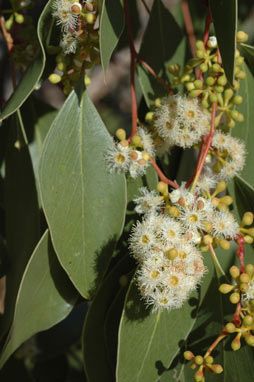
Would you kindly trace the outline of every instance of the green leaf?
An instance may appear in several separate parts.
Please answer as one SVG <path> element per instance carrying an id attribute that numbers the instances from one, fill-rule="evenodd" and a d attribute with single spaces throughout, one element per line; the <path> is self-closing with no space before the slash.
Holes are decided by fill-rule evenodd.
<path id="1" fill-rule="evenodd" d="M 244 122 L 241 123 L 232 130 L 232 136 L 240 138 L 245 142 L 246 148 L 247 153 L 245 165 L 241 173 L 241 177 L 243 178 L 245 182 L 249 183 L 252 188 L 254 185 L 253 159 L 251 154 L 253 150 L 254 134 L 253 123 L 254 125 L 254 110 L 253 106 L 254 90 L 254 79 L 248 68 L 246 64 L 244 66 L 244 70 L 247 74 L 245 79 L 241 80 L 240 87 L 238 94 L 243 97 L 243 103 L 237 107 L 237 110 L 244 115 Z"/>
<path id="2" fill-rule="evenodd" d="M 156 73 L 158 75 L 162 77 L 166 83 L 169 83 L 169 73 L 167 69 L 170 64 L 175 64 L 177 63 L 183 66 L 185 56 L 186 40 L 181 29 L 175 20 L 173 16 L 163 4 L 160 0 L 155 0 L 151 12 L 149 20 L 143 39 L 140 51 L 140 57 L 149 64 Z M 141 87 L 148 107 L 152 105 L 155 98 L 167 95 L 168 91 L 159 83 L 140 65 L 138 68 L 138 74 Z"/>
<path id="3" fill-rule="evenodd" d="M 127 295 L 119 329 L 119 341 L 117 367 L 117 382 L 125 382 L 129 381 L 136 382 L 142 381 L 153 382 L 158 380 L 161 373 L 161 369 L 168 369 L 179 350 L 179 343 L 187 338 L 196 320 L 196 310 L 201 303 L 211 281 L 213 273 L 211 260 L 209 257 L 204 259 L 210 271 L 206 276 L 202 284 L 200 295 L 200 299 L 197 291 L 194 292 L 188 302 L 186 302 L 182 308 L 169 311 L 166 310 L 152 313 L 150 309 L 146 309 L 144 303 L 141 299 L 134 280 L 130 285 Z"/>
<path id="4" fill-rule="evenodd" d="M 254 47 L 244 43 L 242 43 L 241 45 L 240 43 L 242 53 L 247 60 L 248 62 L 249 67 L 253 75 L 254 75 Z"/>
<path id="5" fill-rule="evenodd" d="M 112 148 L 113 142 L 84 88 L 80 86 L 70 94 L 57 116 L 45 141 L 39 168 L 39 178 L 43 207 L 49 226 L 54 247 L 60 262 L 83 297 L 89 299 L 105 272 L 110 261 L 115 243 L 121 234 L 124 222 L 126 203 L 126 184 L 124 174 L 110 174 L 105 165 L 105 154 L 108 149 Z"/>
<path id="6" fill-rule="evenodd" d="M 237 20 L 238 14 L 238 0 L 232 0 L 231 1 L 225 0 L 210 0 L 209 3 L 214 26 L 220 52 L 222 60 L 223 67 L 225 71 L 226 76 L 228 80 L 231 85 L 233 84 L 234 74 L 235 53 L 236 45 Z"/>
<path id="7" fill-rule="evenodd" d="M 78 295 L 59 263 L 53 249 L 48 231 L 46 231 L 35 249 L 33 254 L 26 268 L 20 285 L 15 308 L 13 323 L 2 352 L 0 360 L 0 366 L 1 368 L 11 354 L 26 340 L 36 333 L 40 331 L 48 329 L 65 318 L 69 314 L 77 300 Z"/>
<path id="8" fill-rule="evenodd" d="M 0 121 L 6 118 L 15 112 L 25 101 L 35 88 L 39 81 L 43 73 L 44 67 L 45 67 L 46 57 L 44 49 L 44 45 L 45 45 L 54 22 L 51 15 L 52 11 L 51 5 L 54 0 L 50 0 L 45 7 L 39 19 L 37 29 L 39 44 L 40 45 L 38 54 L 31 64 L 27 69 L 4 108 L 0 116 Z"/>
<path id="9" fill-rule="evenodd" d="M 125 23 L 123 5 L 123 0 L 104 0 L 102 6 L 100 18 L 100 49 L 101 61 L 104 72 L 104 76 L 105 75 L 113 52 L 116 46 L 123 31 Z"/>
<path id="10" fill-rule="evenodd" d="M 126 275 L 133 267 L 133 262 L 128 254 L 118 263 L 103 282 L 91 304 L 86 317 L 82 338 L 83 351 L 84 357 L 85 371 L 89 382 L 97 382 L 99 381 L 110 382 L 114 380 L 114 373 L 111 367 L 107 352 L 107 348 L 105 340 L 105 335 L 104 328 L 106 317 L 115 298 L 119 292 L 125 293 L 128 285 L 128 278 L 126 281 L 126 285 L 120 285 L 119 281 L 121 276 L 126 277 Z"/>
<path id="11" fill-rule="evenodd" d="M 22 276 L 27 263 L 39 239 L 39 212 L 36 187 L 32 164 L 28 147 L 25 143 L 16 115 L 14 115 L 5 123 L 9 124 L 9 135 L 5 159 L 5 199 L 6 227 L 6 232 L 9 266 L 7 274 L 6 312 L 0 320 L 1 336 L 8 330 L 11 323 L 17 293 Z"/>

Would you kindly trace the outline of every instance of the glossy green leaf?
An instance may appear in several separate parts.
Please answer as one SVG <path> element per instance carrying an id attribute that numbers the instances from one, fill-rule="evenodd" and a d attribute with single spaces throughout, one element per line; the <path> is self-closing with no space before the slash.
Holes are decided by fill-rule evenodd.
<path id="1" fill-rule="evenodd" d="M 114 371 L 111 367 L 107 352 L 107 348 L 105 340 L 105 335 L 104 328 L 106 316 L 115 297 L 118 295 L 119 291 L 126 291 L 128 284 L 128 278 L 126 281 L 126 285 L 121 286 L 119 282 L 121 277 L 127 277 L 125 276 L 133 267 L 133 262 L 128 254 L 118 263 L 103 282 L 91 304 L 86 318 L 82 338 L 85 369 L 87 377 L 89 382 L 99 382 L 97 381 L 112 382 L 114 379 Z"/>
<path id="2" fill-rule="evenodd" d="M 253 75 L 254 75 L 254 47 L 244 43 L 243 43 L 240 45 L 242 49 L 241 48 L 242 53 L 245 57 L 246 58 L 250 69 Z"/>
<path id="3" fill-rule="evenodd" d="M 39 18 L 37 30 L 39 43 L 39 51 L 36 57 L 31 64 L 27 69 L 4 108 L 0 116 L 0 121 L 6 118 L 15 112 L 25 101 L 35 88 L 39 81 L 43 73 L 45 65 L 46 57 L 44 49 L 44 46 L 49 36 L 52 27 L 54 22 L 51 15 L 52 11 L 51 5 L 54 0 L 50 0 L 45 7 Z"/>
<path id="4" fill-rule="evenodd" d="M 62 320 L 69 314 L 77 300 L 78 294 L 60 265 L 53 249 L 48 231 L 46 231 L 35 249 L 31 258 L 26 268 L 20 285 L 15 308 L 13 323 L 2 352 L 0 360 L 0 366 L 1 368 L 11 354 L 26 340 L 39 331 L 46 330 Z"/>
<path id="5" fill-rule="evenodd" d="M 237 18 L 238 16 L 238 0 L 210 0 L 209 3 L 214 26 L 222 61 L 226 76 L 230 84 L 233 84 L 234 74 L 235 51 L 236 47 Z"/>
<path id="6" fill-rule="evenodd" d="M 245 142 L 246 148 L 247 153 L 245 165 L 240 175 L 244 180 L 245 182 L 249 183 L 252 188 L 254 185 L 253 156 L 252 158 L 254 135 L 254 109 L 253 105 L 254 93 L 254 79 L 251 73 L 246 64 L 245 63 L 244 68 L 247 75 L 245 79 L 240 81 L 240 89 L 237 93 L 243 97 L 243 102 L 241 105 L 237 106 L 237 110 L 244 115 L 244 122 L 239 123 L 232 131 L 232 136 L 240 138 Z"/>
<path id="7" fill-rule="evenodd" d="M 184 304 L 182 308 L 169 311 L 164 310 L 152 313 L 151 309 L 146 309 L 144 303 L 141 299 L 134 280 L 130 285 L 127 295 L 119 329 L 119 340 L 117 366 L 117 382 L 125 382 L 129 381 L 138 382 L 144 381 L 151 382 L 158 381 L 161 371 L 168 368 L 179 351 L 179 344 L 186 339 L 195 324 L 198 305 L 202 302 L 213 275 L 213 266 L 209 257 L 205 259 L 206 264 L 210 271 L 206 276 L 202 284 L 200 296 L 196 290 L 189 300 Z"/>
<path id="8" fill-rule="evenodd" d="M 160 0 L 155 0 L 151 12 L 149 20 L 143 39 L 140 51 L 140 57 L 149 64 L 156 73 L 164 79 L 167 84 L 169 84 L 170 75 L 167 69 L 170 64 L 175 64 L 177 63 L 183 66 L 185 54 L 186 40 L 181 29 L 173 16 L 163 4 Z M 168 94 L 168 90 L 166 89 L 156 80 L 139 64 L 138 71 L 138 75 L 140 83 L 147 105 L 150 106 L 156 98 Z"/>
<path id="9" fill-rule="evenodd" d="M 53 244 L 60 262 L 79 291 L 85 298 L 90 298 L 105 272 L 110 261 L 115 243 L 122 231 L 124 221 L 126 205 L 126 184 L 124 174 L 110 174 L 105 164 L 105 152 L 112 147 L 112 140 L 91 101 L 81 85 L 76 90 L 72 91 L 56 118 L 45 141 L 39 168 L 39 177 L 42 202 L 51 233 Z"/>
<path id="10" fill-rule="evenodd" d="M 39 239 L 39 211 L 35 181 L 32 164 L 28 147 L 25 143 L 17 117 L 14 115 L 5 123 L 8 123 L 9 133 L 5 158 L 5 193 L 6 233 L 9 265 L 7 275 L 6 312 L 0 319 L 0 331 L 2 336 L 8 330 L 11 323 L 17 293 L 22 276 L 27 263 Z"/>
<path id="11" fill-rule="evenodd" d="M 100 17 L 100 49 L 101 61 L 104 72 L 105 75 L 113 52 L 116 46 L 123 31 L 125 23 L 123 5 L 123 0 L 103 0 L 102 7 Z"/>

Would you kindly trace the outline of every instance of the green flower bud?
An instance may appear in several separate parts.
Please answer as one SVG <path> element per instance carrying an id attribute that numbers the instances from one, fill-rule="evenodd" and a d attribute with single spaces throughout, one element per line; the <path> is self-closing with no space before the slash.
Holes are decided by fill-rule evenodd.
<path id="1" fill-rule="evenodd" d="M 212 65 L 212 71 L 216 73 L 219 72 L 221 72 L 221 66 L 218 64 L 216 63 Z"/>
<path id="2" fill-rule="evenodd" d="M 229 298 L 230 302 L 233 304 L 237 304 L 240 300 L 240 294 L 237 292 L 235 292 L 231 294 Z"/>
<path id="3" fill-rule="evenodd" d="M 237 41 L 237 43 L 243 43 L 247 41 L 248 39 L 248 34 L 243 31 L 238 31 L 236 35 Z"/>
<path id="4" fill-rule="evenodd" d="M 238 67 L 239 66 L 243 64 L 244 62 L 244 57 L 240 56 L 238 56 L 237 58 L 236 56 L 235 63 Z"/>
<path id="5" fill-rule="evenodd" d="M 242 293 L 246 293 L 248 291 L 249 287 L 247 283 L 241 283 L 240 286 L 240 290 Z"/>
<path id="6" fill-rule="evenodd" d="M 211 93 L 210 95 L 209 93 L 209 98 L 210 102 L 215 103 L 213 102 L 217 102 L 217 95 L 213 93 Z"/>
<path id="7" fill-rule="evenodd" d="M 229 128 L 234 128 L 235 127 L 235 123 L 233 119 L 229 118 L 228 118 L 226 122 L 226 123 Z"/>
<path id="8" fill-rule="evenodd" d="M 227 323 L 225 327 L 227 332 L 230 333 L 234 333 L 236 329 L 235 325 L 231 322 L 230 322 L 228 323 Z"/>
<path id="9" fill-rule="evenodd" d="M 195 98 L 199 96 L 202 92 L 202 90 L 197 89 L 195 90 L 190 91 L 189 95 L 190 97 Z"/>
<path id="10" fill-rule="evenodd" d="M 233 85 L 234 83 L 234 90 L 237 91 L 240 89 L 240 85 L 239 81 L 235 80 L 234 79 Z"/>
<path id="11" fill-rule="evenodd" d="M 224 93 L 224 99 L 226 103 L 231 99 L 234 93 L 234 91 L 230 88 L 229 88 L 225 90 Z"/>
<path id="12" fill-rule="evenodd" d="M 216 365 L 212 365 L 211 369 L 214 373 L 219 374 L 223 372 L 223 367 L 221 365 L 217 364 Z"/>
<path id="13" fill-rule="evenodd" d="M 194 363 L 195 361 L 196 365 L 202 365 L 204 361 L 203 357 L 199 355 L 197 355 L 196 357 L 195 355 Z"/>
<path id="14" fill-rule="evenodd" d="M 134 146 L 139 147 L 142 143 L 142 138 L 138 135 L 134 135 L 131 140 L 131 141 Z"/>
<path id="15" fill-rule="evenodd" d="M 224 294 L 226 294 L 232 291 L 232 290 L 236 287 L 230 284 L 226 284 L 224 283 L 219 286 L 219 291 Z"/>
<path id="16" fill-rule="evenodd" d="M 15 20 L 18 24 L 23 24 L 24 22 L 24 16 L 21 14 L 16 13 L 14 14 Z"/>
<path id="17" fill-rule="evenodd" d="M 196 56 L 200 59 L 204 58 L 205 54 L 206 53 L 202 50 L 198 49 L 196 52 Z"/>
<path id="18" fill-rule="evenodd" d="M 191 90 L 195 89 L 194 83 L 192 82 L 188 82 L 184 84 L 186 85 L 185 86 L 188 91 L 192 91 Z"/>
<path id="19" fill-rule="evenodd" d="M 161 181 L 160 182 L 159 181 L 157 185 L 157 189 L 161 194 L 165 195 L 168 195 L 168 185 L 165 183 Z"/>
<path id="20" fill-rule="evenodd" d="M 155 107 L 161 107 L 161 99 L 160 98 L 156 98 L 154 102 Z"/>
<path id="21" fill-rule="evenodd" d="M 242 273 L 239 278 L 239 281 L 242 283 L 248 283 L 250 280 L 250 276 L 246 273 Z"/>
<path id="22" fill-rule="evenodd" d="M 248 264 L 246 267 L 246 273 L 248 273 L 251 278 L 254 272 L 254 266 L 252 264 Z"/>
<path id="23" fill-rule="evenodd" d="M 231 346 L 232 350 L 235 351 L 239 350 L 241 346 L 240 337 L 238 334 L 235 339 L 232 341 Z"/>
<path id="24" fill-rule="evenodd" d="M 61 82 L 61 76 L 57 74 L 54 73 L 52 74 L 48 77 L 48 79 L 52 84 L 56 84 L 60 82 Z"/>
<path id="25" fill-rule="evenodd" d="M 145 116 L 145 120 L 150 123 L 151 122 L 153 121 L 154 113 L 155 112 L 150 112 L 152 111 L 148 112 L 147 112 Z"/>
<path id="26" fill-rule="evenodd" d="M 236 110 L 232 110 L 230 113 L 231 117 L 236 120 L 238 116 L 239 112 Z"/>
<path id="27" fill-rule="evenodd" d="M 239 95 L 237 95 L 233 97 L 232 102 L 236 105 L 238 105 L 242 103 L 243 101 L 243 97 Z"/>
<path id="28" fill-rule="evenodd" d="M 225 75 L 221 75 L 218 79 L 217 81 L 218 85 L 225 86 L 227 83 L 227 79 Z"/>
<path id="29" fill-rule="evenodd" d="M 91 82 L 91 81 L 90 77 L 86 74 L 84 76 L 84 83 L 87 88 L 90 84 Z"/>
<path id="30" fill-rule="evenodd" d="M 239 277 L 240 273 L 240 271 L 238 267 L 236 266 L 232 266 L 231 268 L 230 266 L 229 272 L 232 277 L 232 278 L 237 279 L 235 278 Z"/>
<path id="31" fill-rule="evenodd" d="M 238 79 L 245 79 L 246 77 L 246 73 L 244 71 L 240 71 L 234 76 Z"/>
<path id="32" fill-rule="evenodd" d="M 214 78 L 210 76 L 206 78 L 206 81 L 205 81 L 208 86 L 210 86 L 214 85 L 215 81 L 215 78 Z"/>
<path id="33" fill-rule="evenodd" d="M 207 100 L 202 100 L 201 104 L 203 108 L 207 108 L 205 109 L 209 108 L 209 102 L 208 104 Z"/>
<path id="34" fill-rule="evenodd" d="M 200 71 L 204 73 L 208 71 L 208 65 L 204 63 L 203 62 L 200 66 Z"/>
<path id="35" fill-rule="evenodd" d="M 184 357 L 186 360 L 190 360 L 194 359 L 194 354 L 190 351 L 185 351 L 184 353 Z"/>
<path id="36" fill-rule="evenodd" d="M 196 41 L 196 46 L 197 50 L 204 50 L 204 45 L 203 41 L 199 40 Z"/>
<path id="37" fill-rule="evenodd" d="M 246 315 L 243 320 L 243 322 L 244 326 L 245 326 L 247 327 L 252 325 L 253 321 L 253 317 L 250 315 Z"/>
<path id="38" fill-rule="evenodd" d="M 254 240 L 253 238 L 248 235 L 246 235 L 245 234 L 244 239 L 247 244 L 252 244 Z"/>
<path id="39" fill-rule="evenodd" d="M 123 129 L 120 128 L 116 130 L 116 137 L 121 141 L 126 140 L 126 131 Z"/>
<path id="40" fill-rule="evenodd" d="M 244 338 L 246 342 L 248 345 L 253 347 L 254 345 L 254 336 L 248 333 L 248 334 L 244 336 Z"/>
<path id="41" fill-rule="evenodd" d="M 198 89 L 202 89 L 203 87 L 203 82 L 200 80 L 195 80 L 194 83 L 195 88 Z"/>
<path id="42" fill-rule="evenodd" d="M 9 19 L 5 22 L 5 27 L 8 32 L 11 28 L 12 28 L 14 19 L 13 20 L 13 15 L 11 15 Z"/>
<path id="43" fill-rule="evenodd" d="M 221 93 L 224 92 L 224 87 L 222 86 L 215 86 L 214 88 L 217 93 Z"/>
<path id="44" fill-rule="evenodd" d="M 177 76 L 179 74 L 180 70 L 180 65 L 176 64 L 174 64 L 169 66 L 168 67 L 168 71 L 175 76 Z"/>
<path id="45" fill-rule="evenodd" d="M 212 364 L 214 362 L 214 358 L 211 356 L 207 356 L 207 358 L 206 356 L 204 360 L 206 364 Z"/>
<path id="46" fill-rule="evenodd" d="M 62 72 L 65 72 L 66 70 L 66 64 L 63 62 L 59 62 L 57 65 L 57 69 Z"/>

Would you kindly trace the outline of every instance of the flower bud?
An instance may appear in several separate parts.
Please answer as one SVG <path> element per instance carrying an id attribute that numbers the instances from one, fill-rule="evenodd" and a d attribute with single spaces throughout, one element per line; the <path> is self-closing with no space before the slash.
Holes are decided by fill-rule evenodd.
<path id="1" fill-rule="evenodd" d="M 217 365 L 212 365 L 210 369 L 214 372 L 214 373 L 219 374 L 223 372 L 223 367 L 219 364 L 215 364 Z"/>
<path id="2" fill-rule="evenodd" d="M 227 195 L 225 196 L 221 198 L 220 197 L 220 202 L 225 204 L 229 206 L 230 205 L 233 203 L 233 200 L 231 196 Z"/>
<path id="3" fill-rule="evenodd" d="M 230 302 L 233 304 L 237 304 L 240 300 L 240 294 L 237 292 L 235 292 L 231 294 L 229 298 Z"/>
<path id="4" fill-rule="evenodd" d="M 231 345 L 232 350 L 235 351 L 239 350 L 241 346 L 240 337 L 239 333 L 232 342 Z"/>
<path id="5" fill-rule="evenodd" d="M 16 23 L 21 24 L 25 23 L 24 22 L 24 16 L 21 14 L 15 13 L 14 15 Z"/>
<path id="6" fill-rule="evenodd" d="M 230 248 L 230 242 L 225 239 L 220 239 L 220 238 L 218 239 L 220 247 L 225 250 L 229 250 Z"/>
<path id="7" fill-rule="evenodd" d="M 250 280 L 250 276 L 246 273 L 242 273 L 239 278 L 240 282 L 243 283 L 248 283 Z"/>
<path id="8" fill-rule="evenodd" d="M 253 317 L 250 315 L 246 315 L 243 320 L 243 322 L 244 326 L 245 326 L 247 327 L 252 325 L 253 321 Z"/>
<path id="9" fill-rule="evenodd" d="M 230 284 L 226 284 L 224 283 L 219 286 L 219 291 L 224 294 L 226 294 L 230 292 L 234 289 L 235 286 L 234 286 Z"/>
<path id="10" fill-rule="evenodd" d="M 195 80 L 194 83 L 195 88 L 198 89 L 202 89 L 203 85 L 203 82 L 200 80 Z"/>
<path id="11" fill-rule="evenodd" d="M 215 86 L 214 89 L 217 93 L 223 93 L 224 89 L 224 87 L 219 85 L 217 86 Z"/>
<path id="12" fill-rule="evenodd" d="M 11 15 L 9 19 L 5 22 L 5 27 L 8 32 L 11 28 L 12 28 L 13 24 L 14 19 L 13 21 L 13 15 Z"/>
<path id="13" fill-rule="evenodd" d="M 205 357 L 204 361 L 205 361 L 206 364 L 212 364 L 214 362 L 214 358 L 213 357 L 209 355 L 210 356 Z"/>
<path id="14" fill-rule="evenodd" d="M 160 193 L 164 195 L 168 195 L 168 185 L 165 183 L 161 181 L 157 183 L 157 189 Z"/>
<path id="15" fill-rule="evenodd" d="M 169 211 L 169 215 L 173 217 L 177 217 L 181 214 L 180 213 L 176 206 L 170 206 L 168 210 Z"/>
<path id="16" fill-rule="evenodd" d="M 205 235 L 203 238 L 203 242 L 207 245 L 212 244 L 213 240 L 213 237 L 210 235 Z"/>
<path id="17" fill-rule="evenodd" d="M 252 277 L 254 270 L 254 266 L 252 264 L 248 264 L 246 267 L 246 273 L 248 273 L 250 277 Z"/>
<path id="18" fill-rule="evenodd" d="M 178 255 L 178 251 L 174 248 L 171 249 L 165 252 L 165 256 L 170 260 L 174 260 Z"/>
<path id="19" fill-rule="evenodd" d="M 247 283 L 241 283 L 240 286 L 240 290 L 242 293 L 246 293 L 247 292 L 249 288 Z"/>
<path id="20" fill-rule="evenodd" d="M 200 71 L 204 73 L 208 71 L 208 65 L 204 63 L 203 62 L 200 66 Z"/>
<path id="21" fill-rule="evenodd" d="M 195 89 L 194 83 L 192 82 L 187 82 L 185 85 L 186 89 L 189 91 L 193 90 L 194 89 Z"/>
<path id="22" fill-rule="evenodd" d="M 243 31 L 238 31 L 236 35 L 237 43 L 243 43 L 247 41 L 249 36 L 248 35 L 248 34 Z"/>
<path id="23" fill-rule="evenodd" d="M 245 212 L 242 218 L 241 225 L 241 226 L 245 227 L 243 226 L 248 226 L 253 224 L 253 222 L 254 218 L 253 213 L 249 212 Z"/>
<path id="24" fill-rule="evenodd" d="M 236 329 L 235 325 L 231 322 L 230 322 L 228 323 L 227 323 L 225 327 L 227 332 L 230 333 L 234 333 Z"/>
<path id="25" fill-rule="evenodd" d="M 240 71 L 234 76 L 238 79 L 245 79 L 246 77 L 246 72 L 242 71 Z"/>
<path id="26" fill-rule="evenodd" d="M 202 90 L 198 89 L 194 90 L 191 90 L 189 94 L 189 96 L 193 98 L 197 98 L 202 92 Z"/>
<path id="27" fill-rule="evenodd" d="M 199 40 L 197 40 L 196 43 L 196 48 L 202 50 L 204 50 L 204 45 L 203 41 Z"/>
<path id="28" fill-rule="evenodd" d="M 205 81 L 208 86 L 210 86 L 214 85 L 215 81 L 215 78 L 210 76 L 208 77 L 207 77 Z"/>
<path id="29" fill-rule="evenodd" d="M 196 365 L 202 365 L 204 361 L 203 357 L 199 355 L 197 355 L 196 357 L 195 355 L 194 363 L 195 361 Z"/>
<path id="30" fill-rule="evenodd" d="M 156 98 L 154 102 L 155 107 L 161 107 L 161 99 L 160 98 Z"/>
<path id="31" fill-rule="evenodd" d="M 96 15 L 92 13 L 87 13 L 89 14 L 85 14 L 85 17 L 88 24 L 94 24 L 96 20 Z"/>
<path id="32" fill-rule="evenodd" d="M 230 88 L 229 88 L 225 90 L 224 93 L 224 99 L 227 104 L 228 102 L 232 97 L 234 93 L 234 91 Z"/>
<path id="33" fill-rule="evenodd" d="M 249 333 L 245 335 L 244 338 L 246 342 L 248 345 L 253 347 L 254 345 L 254 336 Z"/>
<path id="34" fill-rule="evenodd" d="M 194 354 L 190 351 L 185 351 L 184 353 L 184 357 L 186 360 L 190 360 L 194 359 Z"/>
<path id="35" fill-rule="evenodd" d="M 80 3 L 76 2 L 74 2 L 71 7 L 71 12 L 76 15 L 79 15 L 81 13 L 82 9 L 82 7 Z"/>
<path id="36" fill-rule="evenodd" d="M 180 65 L 176 64 L 174 64 L 169 66 L 168 67 L 168 71 L 175 76 L 177 76 L 179 74 L 180 70 Z"/>
<path id="37" fill-rule="evenodd" d="M 246 229 L 246 231 L 245 231 L 249 236 L 254 237 L 254 228 L 248 228 L 250 229 Z"/>
<path id="38" fill-rule="evenodd" d="M 142 143 L 142 138 L 138 135 L 134 135 L 131 140 L 131 142 L 134 146 L 139 147 Z"/>
<path id="39" fill-rule="evenodd" d="M 236 266 L 232 266 L 231 268 L 230 266 L 229 272 L 231 276 L 235 279 L 240 275 L 240 271 L 238 267 Z"/>
<path id="40" fill-rule="evenodd" d="M 217 81 L 218 85 L 225 86 L 227 83 L 227 79 L 225 75 L 221 75 L 218 79 Z"/>
<path id="41" fill-rule="evenodd" d="M 61 76 L 60 76 L 57 74 L 54 73 L 52 74 L 48 77 L 48 79 L 52 84 L 56 84 L 60 82 L 61 82 Z"/>
<path id="42" fill-rule="evenodd" d="M 153 121 L 154 113 L 150 111 L 151 112 L 147 112 L 145 116 L 146 123 L 147 122 L 152 122 Z"/>
<path id="43" fill-rule="evenodd" d="M 239 95 L 237 95 L 233 97 L 232 102 L 236 105 L 238 105 L 242 103 L 243 101 L 243 97 Z"/>
<path id="44" fill-rule="evenodd" d="M 121 141 L 126 140 L 126 133 L 124 129 L 123 129 L 120 128 L 116 130 L 116 134 L 115 134 L 117 138 Z"/>
<path id="45" fill-rule="evenodd" d="M 142 153 L 142 158 L 146 161 L 148 161 L 150 157 L 148 153 L 144 151 Z"/>

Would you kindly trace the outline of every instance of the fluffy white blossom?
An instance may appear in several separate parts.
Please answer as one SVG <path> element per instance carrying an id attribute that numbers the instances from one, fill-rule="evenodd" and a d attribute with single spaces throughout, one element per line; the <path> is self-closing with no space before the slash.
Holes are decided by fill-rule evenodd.
<path id="1" fill-rule="evenodd" d="M 220 161 L 222 168 L 218 174 L 218 179 L 223 180 L 228 179 L 234 176 L 242 170 L 244 166 L 246 153 L 245 146 L 243 142 L 239 139 L 233 137 L 229 135 L 223 133 L 219 131 L 216 131 L 213 138 L 212 143 L 212 147 L 218 151 L 218 156 L 220 155 L 225 162 Z"/>
<path id="2" fill-rule="evenodd" d="M 199 142 L 201 138 L 209 129 L 209 118 L 207 113 L 202 109 L 200 107 L 197 99 L 189 98 L 185 96 L 174 95 L 163 99 L 160 107 L 155 112 L 155 120 L 154 125 L 161 137 L 172 146 L 176 145 L 184 148 L 193 146 L 195 143 Z"/>
<path id="3" fill-rule="evenodd" d="M 234 238 L 239 232 L 239 226 L 238 224 L 231 213 L 226 211 L 217 211 L 214 214 L 212 218 L 213 230 L 213 234 L 217 237 L 222 238 L 226 238 L 234 239 Z"/>
<path id="4" fill-rule="evenodd" d="M 138 189 L 142 196 L 137 197 L 132 200 L 136 203 L 135 211 L 140 214 L 154 213 L 160 210 L 163 204 L 163 201 L 156 191 L 151 191 L 151 192 L 145 187 Z"/>
<path id="5" fill-rule="evenodd" d="M 57 20 L 57 24 L 61 26 L 64 32 L 68 32 L 70 30 L 74 31 L 75 30 L 77 25 L 78 16 L 77 14 L 72 12 L 72 8 L 74 4 L 75 5 L 81 7 L 79 3 L 78 2 L 76 3 L 71 0 L 55 0 L 52 5 L 53 11 L 53 15 Z"/>

